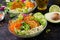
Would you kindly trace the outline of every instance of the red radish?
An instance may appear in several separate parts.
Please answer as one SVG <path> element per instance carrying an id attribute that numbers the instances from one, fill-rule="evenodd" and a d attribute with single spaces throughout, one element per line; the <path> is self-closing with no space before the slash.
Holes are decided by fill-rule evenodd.
<path id="1" fill-rule="evenodd" d="M 25 16 L 26 18 L 27 14 L 22 14 L 24 18 Z"/>
<path id="2" fill-rule="evenodd" d="M 23 3 L 25 0 L 22 0 Z"/>
<path id="3" fill-rule="evenodd" d="M 5 6 L 1 6 L 0 9 L 2 11 L 4 11 Z"/>

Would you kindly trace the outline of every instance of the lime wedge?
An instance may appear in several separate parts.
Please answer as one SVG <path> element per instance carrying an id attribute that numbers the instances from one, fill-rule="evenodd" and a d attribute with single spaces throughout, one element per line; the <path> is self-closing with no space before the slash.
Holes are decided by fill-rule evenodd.
<path id="1" fill-rule="evenodd" d="M 59 6 L 55 5 L 53 5 L 49 8 L 49 12 L 60 12 L 60 10 Z"/>

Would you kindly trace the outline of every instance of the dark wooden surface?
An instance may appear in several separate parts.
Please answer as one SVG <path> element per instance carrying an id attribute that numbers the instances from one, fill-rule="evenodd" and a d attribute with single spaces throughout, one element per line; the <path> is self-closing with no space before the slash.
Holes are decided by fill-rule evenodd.
<path id="1" fill-rule="evenodd" d="M 40 34 L 38 36 L 31 38 L 20 38 L 15 36 L 8 31 L 8 26 L 9 16 L 7 14 L 4 20 L 0 22 L 0 40 L 60 40 L 60 23 L 55 24 L 48 22 L 46 29 Z M 53 3 L 54 5 L 53 1 L 50 0 L 49 4 L 48 5 L 48 9 L 44 11 L 40 11 L 36 9 L 33 11 L 33 13 L 38 12 L 42 12 L 44 15 L 47 11 L 48 13 L 49 8 Z M 47 28 L 48 29 L 50 29 L 52 30 L 48 33 L 46 33 Z M 0 4 L 1 3 L 5 5 L 5 2 L 2 2 L 2 0 L 0 0 Z"/>

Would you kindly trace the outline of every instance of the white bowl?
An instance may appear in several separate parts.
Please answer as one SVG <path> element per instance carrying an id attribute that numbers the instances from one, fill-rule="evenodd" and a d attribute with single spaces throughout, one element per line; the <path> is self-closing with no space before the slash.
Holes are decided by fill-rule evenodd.
<path id="1" fill-rule="evenodd" d="M 21 33 L 15 34 L 17 33 L 16 29 L 17 30 L 18 29 L 14 28 L 16 30 L 14 30 L 16 33 L 14 33 L 9 29 L 10 27 L 8 24 L 9 27 L 8 28 L 11 33 L 18 37 L 27 38 L 33 37 L 38 35 L 46 28 L 47 24 L 47 22 L 45 18 L 43 16 L 42 19 L 42 24 L 44 22 L 45 26 L 44 26 L 41 24 L 40 26 L 36 27 L 26 31 L 23 31 L 21 32 L 25 34 L 19 34 Z M 11 24 L 13 21 L 12 19 Z M 18 30 L 19 32 L 21 31 L 19 30 Z M 45 21 L 43 21 L 43 20 L 44 20 Z"/>
<path id="2" fill-rule="evenodd" d="M 7 12 L 12 13 L 25 13 L 23 12 L 19 12 L 16 10 L 10 10 L 10 7 L 9 9 L 8 7 L 9 11 Z M 37 5 L 35 1 L 30 1 L 33 2 L 35 4 L 34 8 L 27 12 L 28 13 L 32 12 L 34 10 L 36 10 L 34 9 L 38 6 Z"/>
<path id="3" fill-rule="evenodd" d="M 53 20 L 52 21 L 52 17 L 54 13 L 59 13 L 60 15 L 60 12 L 49 12 L 51 13 L 47 13 L 46 12 L 45 17 L 49 22 L 54 23 L 59 23 L 60 21 L 60 20 L 55 20 L 57 21 Z"/>
<path id="4" fill-rule="evenodd" d="M 0 20 L 1 21 L 4 19 L 5 15 L 6 14 L 2 11 L 0 11 L 1 14 L 3 14 L 2 18 Z"/>

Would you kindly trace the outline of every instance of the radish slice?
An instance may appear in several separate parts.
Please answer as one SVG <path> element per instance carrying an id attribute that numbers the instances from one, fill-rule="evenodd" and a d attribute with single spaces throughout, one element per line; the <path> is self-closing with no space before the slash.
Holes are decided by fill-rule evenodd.
<path id="1" fill-rule="evenodd" d="M 2 11 L 4 11 L 5 6 L 1 6 L 0 9 Z"/>

